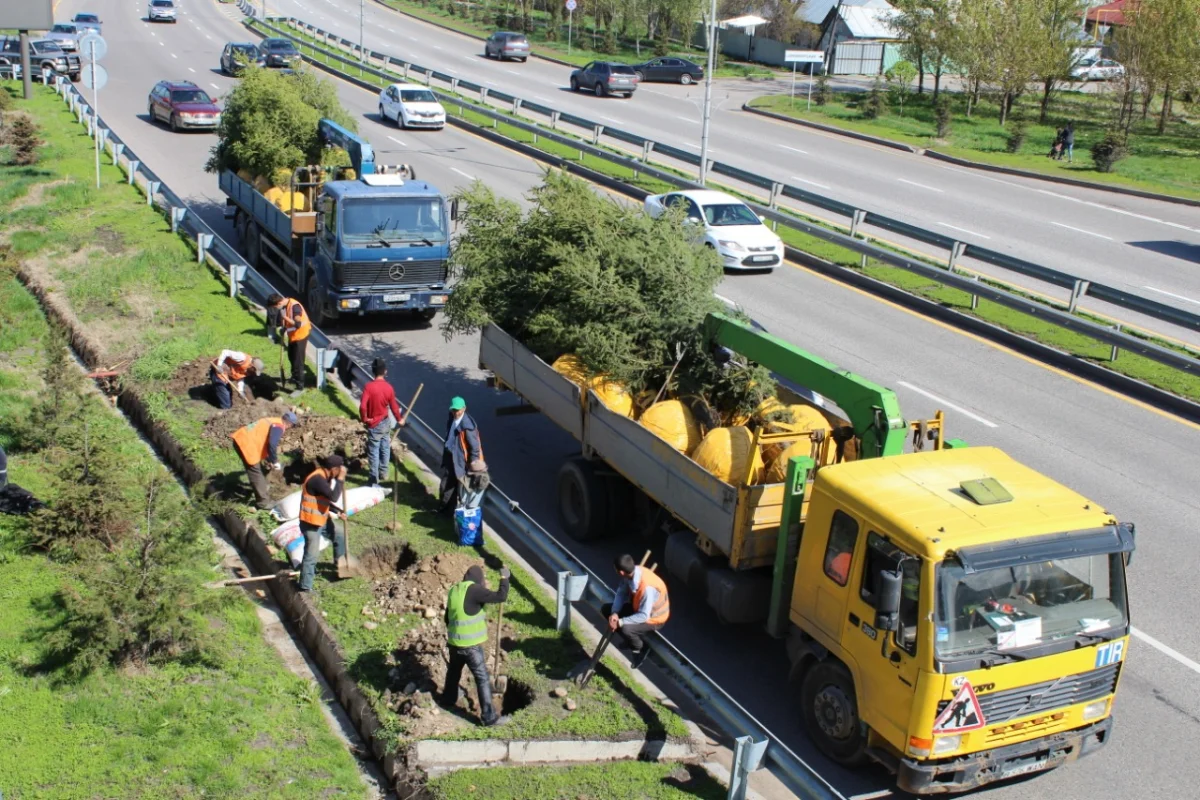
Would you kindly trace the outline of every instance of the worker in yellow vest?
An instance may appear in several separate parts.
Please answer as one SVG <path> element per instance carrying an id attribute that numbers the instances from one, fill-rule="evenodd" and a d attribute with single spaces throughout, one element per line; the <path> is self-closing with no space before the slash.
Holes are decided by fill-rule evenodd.
<path id="1" fill-rule="evenodd" d="M 345 481 L 348 471 L 341 456 L 333 455 L 318 460 L 318 466 L 305 480 L 302 487 L 299 521 L 299 528 L 305 540 L 305 548 L 299 581 L 299 591 L 308 592 L 312 589 L 319 552 L 320 537 L 322 532 L 333 542 L 335 564 L 341 563 L 347 547 L 343 527 L 334 525 L 333 519 L 344 519 Z"/>
<path id="2" fill-rule="evenodd" d="M 662 628 L 669 619 L 670 609 L 667 588 L 662 579 L 651 570 L 638 565 L 630 554 L 623 554 L 613 561 L 620 581 L 613 602 L 602 607 L 602 612 L 608 619 L 609 632 L 618 632 L 630 650 L 631 666 L 636 669 L 642 664 L 648 653 L 645 643 L 645 636 Z"/>
<path id="3" fill-rule="evenodd" d="M 508 717 L 501 717 L 494 707 L 484 645 L 487 641 L 487 621 L 482 607 L 486 604 L 504 602 L 508 595 L 510 572 L 506 567 L 500 570 L 500 586 L 495 592 L 487 588 L 483 572 L 479 566 L 471 566 L 462 580 L 449 589 L 445 618 L 450 656 L 446 680 L 438 702 L 449 709 L 457 705 L 460 695 L 459 684 L 464 666 L 469 669 L 475 681 L 481 712 L 482 725 L 491 726 L 506 722 Z"/>
<path id="4" fill-rule="evenodd" d="M 274 292 L 268 299 L 268 329 L 273 342 L 277 340 L 286 343 L 292 381 L 297 391 L 305 389 L 305 365 L 307 342 L 312 328 L 309 318 L 300 302 Z"/>
<path id="5" fill-rule="evenodd" d="M 263 466 L 264 461 L 271 470 L 283 470 L 279 458 L 279 448 L 284 432 L 298 423 L 298 419 L 295 413 L 287 412 L 280 417 L 265 417 L 239 429 L 231 435 L 234 447 L 241 458 L 259 509 L 268 509 L 272 505 Z"/>

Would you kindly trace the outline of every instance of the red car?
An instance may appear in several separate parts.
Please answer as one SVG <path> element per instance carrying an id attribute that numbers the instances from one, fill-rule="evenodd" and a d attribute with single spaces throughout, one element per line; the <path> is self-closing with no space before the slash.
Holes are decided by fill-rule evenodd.
<path id="1" fill-rule="evenodd" d="M 149 94 L 148 113 L 152 122 L 166 122 L 173 132 L 189 129 L 202 129 L 211 130 L 216 128 L 220 120 L 221 113 L 219 108 L 206 92 L 191 81 L 159 81 Z"/>

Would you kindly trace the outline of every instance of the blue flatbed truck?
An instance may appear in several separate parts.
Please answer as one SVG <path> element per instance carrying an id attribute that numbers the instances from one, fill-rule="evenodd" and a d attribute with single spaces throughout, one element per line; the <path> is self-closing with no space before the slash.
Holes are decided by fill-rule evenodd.
<path id="1" fill-rule="evenodd" d="M 253 267 L 269 266 L 284 280 L 288 292 L 302 299 L 314 323 L 321 327 L 342 318 L 407 313 L 429 321 L 444 305 L 450 293 L 447 286 L 451 225 L 458 209 L 434 185 L 417 180 L 411 167 L 376 167 L 371 145 L 331 120 L 320 121 L 320 133 L 325 143 L 347 150 L 356 176 L 351 180 L 309 180 L 290 187 L 306 197 L 304 210 L 284 211 L 231 169 L 220 172 L 219 187 L 226 196 L 226 217 L 231 217 L 240 235 L 247 258 Z"/>

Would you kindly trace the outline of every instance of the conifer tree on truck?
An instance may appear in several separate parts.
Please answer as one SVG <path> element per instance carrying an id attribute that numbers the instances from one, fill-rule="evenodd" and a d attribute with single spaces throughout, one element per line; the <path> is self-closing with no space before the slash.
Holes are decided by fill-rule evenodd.
<path id="1" fill-rule="evenodd" d="M 1112 733 L 1111 707 L 1130 638 L 1125 571 L 1134 548 L 1134 525 L 1119 522 L 1100 506 L 991 447 L 972 447 L 943 437 L 942 420 L 905 423 L 894 393 L 722 314 L 707 316 L 705 337 L 715 351 L 764 365 L 780 378 L 782 401 L 817 400 L 831 433 L 808 433 L 809 455 L 791 455 L 780 483 L 722 482 L 640 423 L 607 407 L 595 389 L 581 389 L 495 325 L 484 328 L 479 361 L 495 385 L 512 390 L 578 439 L 584 455 L 565 462 L 559 474 L 560 523 L 574 538 L 591 539 L 641 524 L 625 514 L 636 507 L 670 520 L 663 559 L 672 578 L 705 598 L 724 623 L 761 623 L 787 646 L 798 713 L 819 749 L 837 762 L 852 766 L 872 759 L 895 772 L 900 789 L 919 794 L 962 791 L 1007 778 L 1054 768 L 1102 748 Z M 797 433 L 758 429 L 754 447 L 797 439 Z M 917 452 L 903 452 L 911 433 Z"/>
<path id="2" fill-rule="evenodd" d="M 350 156 L 352 173 L 340 180 L 337 169 L 312 166 L 296 168 L 287 189 L 255 187 L 252 176 L 222 169 L 218 180 L 226 198 L 226 215 L 235 221 L 251 266 L 269 265 L 287 283 L 287 290 L 301 297 L 314 323 L 320 326 L 343 317 L 406 313 L 431 320 L 446 302 L 451 222 L 456 215 L 456 205 L 429 183 L 417 180 L 411 166 L 377 167 L 371 145 L 331 120 L 320 121 L 319 134 L 328 145 L 344 149 Z"/>

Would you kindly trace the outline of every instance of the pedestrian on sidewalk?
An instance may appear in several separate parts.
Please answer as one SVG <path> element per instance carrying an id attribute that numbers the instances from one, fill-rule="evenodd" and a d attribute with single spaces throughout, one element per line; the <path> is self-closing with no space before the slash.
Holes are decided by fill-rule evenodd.
<path id="1" fill-rule="evenodd" d="M 235 431 L 231 436 L 235 448 L 242 460 L 259 509 L 267 510 L 273 505 L 263 470 L 264 461 L 271 470 L 283 470 L 279 458 L 279 446 L 285 431 L 298 423 L 298 415 L 289 411 L 279 417 L 264 417 Z"/>
<path id="2" fill-rule="evenodd" d="M 248 402 L 245 392 L 245 378 L 256 377 L 264 372 L 263 360 L 240 351 L 228 350 L 223 351 L 210 364 L 209 378 L 214 391 L 218 408 L 226 410 L 232 407 L 234 391 Z"/>
<path id="3" fill-rule="evenodd" d="M 385 479 L 391 460 L 391 433 L 396 426 L 405 426 L 406 419 L 399 406 L 393 388 L 387 380 L 387 364 L 383 358 L 375 358 L 372 365 L 373 379 L 364 388 L 360 401 L 360 419 L 367 429 L 367 449 L 371 486 L 379 487 Z"/>
<path id="4" fill-rule="evenodd" d="M 332 455 L 319 460 L 317 468 L 306 478 L 302 486 L 299 520 L 299 528 L 305 540 L 305 548 L 298 588 L 303 592 L 310 592 L 313 585 L 322 531 L 333 544 L 335 565 L 347 554 L 347 546 L 343 528 L 334 525 L 333 519 L 344 519 L 345 479 L 348 471 L 341 456 Z"/>
<path id="5" fill-rule="evenodd" d="M 668 592 L 663 580 L 651 570 L 638 565 L 630 554 L 623 554 L 613 561 L 620 581 L 612 603 L 602 606 L 602 612 L 608 619 L 609 631 L 619 633 L 630 651 L 631 666 L 636 669 L 642 664 L 648 653 L 644 640 L 647 635 L 662 628 L 669 619 L 670 609 Z"/>
<path id="6" fill-rule="evenodd" d="M 1062 139 L 1063 145 L 1063 149 L 1069 163 L 1073 163 L 1073 150 L 1075 142 L 1075 134 L 1073 121 L 1069 121 L 1064 129 Z M 1060 153 L 1059 159 L 1060 161 L 1062 156 Z"/>
<path id="7" fill-rule="evenodd" d="M 282 342 L 286 344 L 288 360 L 291 368 L 291 379 L 296 391 L 303 391 L 306 383 L 306 358 L 307 342 L 312 328 L 309 318 L 300 302 L 273 292 L 268 299 L 268 333 L 273 343 Z"/>
<path id="8" fill-rule="evenodd" d="M 456 706 L 462 694 L 460 684 L 463 668 L 469 668 L 475 682 L 480 707 L 482 724 L 489 727 L 507 722 L 509 717 L 499 715 L 494 706 L 484 646 L 487 642 L 487 620 L 482 607 L 487 604 L 503 603 L 507 598 L 511 573 L 506 566 L 500 569 L 500 587 L 494 591 L 488 590 L 481 566 L 471 566 L 462 580 L 449 588 L 445 618 L 450 656 L 446 679 L 438 703 L 447 709 Z"/>
<path id="9" fill-rule="evenodd" d="M 483 458 L 482 447 L 477 425 L 472 416 L 467 413 L 465 400 L 457 395 L 451 401 L 445 436 L 442 464 L 443 474 L 440 489 L 440 495 L 443 511 L 452 515 L 457 507 L 468 507 L 463 504 L 465 499 L 475 503 L 472 509 L 482 502 L 482 491 L 472 491 L 472 476 L 486 475 L 487 468 Z"/>

